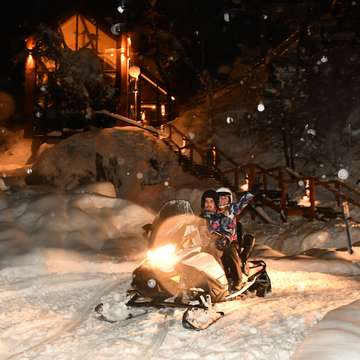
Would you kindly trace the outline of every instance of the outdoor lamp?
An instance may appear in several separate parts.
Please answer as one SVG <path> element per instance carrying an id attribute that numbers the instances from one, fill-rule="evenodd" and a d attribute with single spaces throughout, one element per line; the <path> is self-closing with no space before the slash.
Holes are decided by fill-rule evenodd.
<path id="1" fill-rule="evenodd" d="M 129 75 L 134 78 L 137 79 L 139 77 L 140 73 L 140 68 L 138 66 L 134 65 L 129 68 Z"/>

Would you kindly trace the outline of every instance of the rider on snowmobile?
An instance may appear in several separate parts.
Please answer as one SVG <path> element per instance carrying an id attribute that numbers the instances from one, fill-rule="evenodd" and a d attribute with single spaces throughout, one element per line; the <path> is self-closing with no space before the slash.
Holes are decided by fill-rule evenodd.
<path id="1" fill-rule="evenodd" d="M 246 234 L 243 238 L 242 233 L 242 225 L 237 219 L 237 215 L 242 212 L 240 211 L 249 203 L 246 201 L 254 199 L 252 195 L 250 198 L 249 193 L 243 195 L 240 199 L 238 203 L 233 203 L 233 196 L 232 192 L 229 188 L 225 187 L 221 187 L 216 190 L 219 197 L 219 207 L 218 212 L 222 213 L 227 217 L 227 221 L 223 221 L 223 225 L 226 230 L 231 233 L 231 240 L 233 244 L 237 244 L 238 252 L 241 260 L 242 266 L 242 272 L 247 275 L 249 271 L 247 264 L 247 260 L 253 247 L 254 247 L 255 239 L 252 235 Z M 240 204 L 243 202 L 244 205 Z"/>
<path id="2" fill-rule="evenodd" d="M 228 217 L 219 210 L 218 195 L 216 191 L 212 190 L 208 190 L 204 192 L 201 200 L 202 212 L 201 217 L 207 220 L 207 227 L 210 234 L 216 234 L 221 235 L 216 240 L 210 239 L 209 244 L 205 249 L 218 259 L 221 258 L 221 262 L 227 274 L 233 281 L 233 288 L 238 291 L 242 286 L 242 279 L 241 264 L 237 249 L 236 236 L 234 241 L 233 232 L 229 226 L 230 218 Z M 253 196 L 249 193 L 246 198 L 247 202 L 242 198 L 236 203 L 231 203 L 231 211 L 239 211 L 244 208 Z M 216 252 L 214 249 L 214 244 L 216 248 Z"/>

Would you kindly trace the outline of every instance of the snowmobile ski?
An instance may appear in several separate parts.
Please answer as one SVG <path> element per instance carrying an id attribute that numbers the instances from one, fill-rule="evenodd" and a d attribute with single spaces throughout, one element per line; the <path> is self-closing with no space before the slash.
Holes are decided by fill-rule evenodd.
<path id="1" fill-rule="evenodd" d="M 121 319 L 111 319 L 108 317 L 103 313 L 104 309 L 104 305 L 103 303 L 99 303 L 95 308 L 94 311 L 99 315 L 95 317 L 98 319 L 98 320 L 110 323 L 117 323 L 126 320 L 130 320 L 135 318 L 140 317 L 149 313 L 150 312 L 149 310 L 145 310 L 139 313 L 134 314 L 132 313 L 128 313 L 126 317 Z"/>
<path id="2" fill-rule="evenodd" d="M 217 311 L 213 308 L 210 296 L 207 294 L 206 301 L 202 295 L 201 298 L 204 308 L 188 308 L 184 313 L 182 319 L 182 324 L 184 328 L 194 330 L 198 330 L 198 331 L 207 329 L 211 325 L 213 324 L 225 315 L 224 312 Z"/>

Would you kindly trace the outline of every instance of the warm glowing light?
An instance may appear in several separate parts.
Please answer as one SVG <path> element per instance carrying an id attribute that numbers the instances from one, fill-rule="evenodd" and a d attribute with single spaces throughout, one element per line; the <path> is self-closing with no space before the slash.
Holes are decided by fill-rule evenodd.
<path id="1" fill-rule="evenodd" d="M 241 185 L 240 188 L 242 191 L 248 191 L 249 189 L 249 183 L 248 179 L 246 179 L 244 184 Z"/>
<path id="2" fill-rule="evenodd" d="M 166 115 L 166 109 L 164 104 L 162 104 L 161 107 L 161 115 L 164 116 Z"/>
<path id="3" fill-rule="evenodd" d="M 175 251 L 176 249 L 174 245 L 170 244 L 166 245 L 158 248 L 154 250 L 149 250 L 147 254 L 147 257 L 150 262 L 155 266 L 161 270 L 165 272 L 169 272 L 173 270 L 178 260 L 177 255 L 176 257 Z"/>
<path id="4" fill-rule="evenodd" d="M 310 197 L 310 189 L 309 184 L 310 186 L 310 182 L 309 180 L 305 180 L 305 185 L 304 183 L 305 189 L 305 195 L 298 201 L 298 205 L 300 206 L 309 207 L 311 206 Z M 319 205 L 320 203 L 320 202 L 316 200 L 315 203 L 315 205 Z M 301 184 L 300 186 L 302 186 Z M 300 184 L 300 181 L 299 182 Z"/>
<path id="5" fill-rule="evenodd" d="M 122 52 L 120 56 L 121 63 L 125 62 L 126 58 L 124 54 Z"/>
<path id="6" fill-rule="evenodd" d="M 127 39 L 128 45 L 130 48 L 131 44 L 131 38 L 129 37 Z"/>
<path id="7" fill-rule="evenodd" d="M 134 65 L 129 68 L 129 75 L 132 77 L 137 79 L 139 76 L 141 71 L 139 67 L 135 65 Z"/>
<path id="8" fill-rule="evenodd" d="M 26 61 L 26 70 L 33 70 L 35 68 L 35 64 L 34 57 L 30 54 L 29 54 Z"/>
<path id="9" fill-rule="evenodd" d="M 26 39 L 26 48 L 30 51 L 31 51 L 35 48 L 36 44 L 36 42 L 34 38 L 32 37 L 30 37 Z"/>

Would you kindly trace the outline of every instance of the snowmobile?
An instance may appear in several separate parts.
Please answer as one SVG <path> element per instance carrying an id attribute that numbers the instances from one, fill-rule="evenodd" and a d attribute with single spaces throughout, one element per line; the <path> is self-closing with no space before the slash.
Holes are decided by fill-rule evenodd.
<path id="1" fill-rule="evenodd" d="M 202 251 L 200 234 L 194 214 L 188 201 L 182 200 L 172 200 L 163 205 L 153 223 L 144 227 L 149 244 L 149 249 L 146 259 L 133 271 L 131 287 L 128 291 L 130 298 L 126 305 L 141 307 L 145 306 L 158 307 L 181 307 L 186 308 L 183 318 L 183 325 L 188 328 L 195 329 L 204 329 L 223 316 L 223 313 L 214 311 L 213 304 L 237 299 L 245 294 L 250 293 L 263 297 L 271 291 L 271 282 L 266 270 L 266 263 L 261 260 L 248 261 L 248 276 L 243 275 L 243 285 L 241 289 L 236 291 L 231 291 L 231 283 L 228 279 L 223 268 L 211 254 Z"/>

